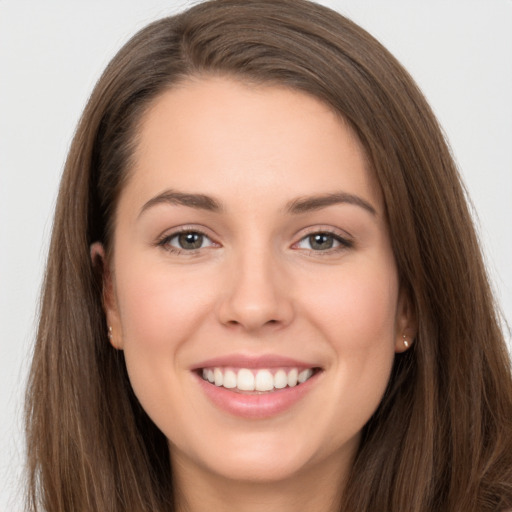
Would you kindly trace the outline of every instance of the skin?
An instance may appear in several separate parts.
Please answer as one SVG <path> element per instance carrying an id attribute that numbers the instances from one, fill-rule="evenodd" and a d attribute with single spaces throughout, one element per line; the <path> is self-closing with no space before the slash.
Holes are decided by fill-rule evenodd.
<path id="1" fill-rule="evenodd" d="M 377 407 L 386 388 L 395 354 L 406 349 L 402 335 L 412 339 L 416 327 L 407 296 L 400 290 L 380 193 L 367 168 L 362 147 L 349 128 L 326 105 L 303 93 L 276 86 L 251 86 L 231 79 L 203 77 L 188 81 L 158 97 L 141 122 L 133 169 L 119 200 L 116 216 L 113 251 L 105 267 L 104 291 L 107 319 L 112 328 L 112 345 L 124 351 L 131 384 L 144 409 L 168 438 L 179 510 L 256 511 L 336 510 L 342 488 L 359 443 L 361 430 Z M 323 369 L 306 395 L 286 411 L 266 419 L 243 419 L 219 409 L 205 395 L 190 368 L 202 360 L 229 354 L 275 354 L 307 361 Z M 218 212 L 154 198 L 169 190 L 212 197 L 222 206 Z M 290 204 L 301 199 L 335 193 L 350 194 L 350 200 L 290 213 Z M 181 228 L 204 233 L 202 248 L 194 250 L 180 248 L 175 232 Z M 312 248 L 310 234 L 328 232 L 327 249 Z M 93 256 L 106 257 L 100 243 L 92 247 Z"/>

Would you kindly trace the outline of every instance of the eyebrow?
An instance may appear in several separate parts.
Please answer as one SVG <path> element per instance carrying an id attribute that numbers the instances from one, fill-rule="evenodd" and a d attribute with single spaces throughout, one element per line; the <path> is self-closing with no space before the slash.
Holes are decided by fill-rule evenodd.
<path id="1" fill-rule="evenodd" d="M 211 197 L 203 194 L 184 193 L 171 190 L 167 190 L 147 201 L 140 210 L 139 217 L 150 208 L 157 205 L 162 204 L 180 205 L 192 208 L 205 210 L 215 212 L 220 212 L 222 209 L 220 203 Z"/>
<path id="2" fill-rule="evenodd" d="M 337 204 L 350 204 L 358 206 L 366 210 L 373 215 L 377 215 L 375 208 L 367 201 L 356 195 L 343 192 L 324 194 L 314 196 L 309 196 L 295 199 L 287 203 L 285 210 L 291 214 L 300 214 L 321 209 Z M 152 207 L 161 204 L 181 205 L 196 209 L 200 209 L 217 213 L 223 211 L 221 203 L 209 196 L 202 194 L 185 193 L 172 190 L 166 190 L 146 202 L 140 210 L 139 217 L 146 211 Z"/>
<path id="3" fill-rule="evenodd" d="M 337 193 L 324 194 L 316 196 L 310 196 L 293 200 L 287 206 L 287 212 L 294 214 L 300 214 L 324 208 L 332 205 L 345 203 L 361 207 L 373 215 L 377 215 L 376 209 L 368 202 L 362 198 L 356 195 L 343 192 L 335 192 Z"/>

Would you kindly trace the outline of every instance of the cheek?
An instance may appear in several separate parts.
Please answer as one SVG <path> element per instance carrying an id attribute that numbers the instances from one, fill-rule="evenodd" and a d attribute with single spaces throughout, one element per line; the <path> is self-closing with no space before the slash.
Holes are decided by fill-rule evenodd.
<path id="1" fill-rule="evenodd" d="M 118 303 L 123 332 L 125 350 L 152 350 L 173 351 L 185 340 L 202 315 L 207 312 L 210 298 L 204 295 L 205 283 L 201 276 L 191 276 L 185 272 L 172 271 L 163 263 L 147 262 L 141 257 L 140 260 L 124 266 L 119 264 L 116 279 L 119 284 L 117 288 Z"/>
<path id="2" fill-rule="evenodd" d="M 347 269 L 337 278 L 331 278 L 321 293 L 317 291 L 307 308 L 315 317 L 314 321 L 319 329 L 326 330 L 331 340 L 337 345 L 343 346 L 347 350 L 353 350 L 357 352 L 380 347 L 384 341 L 390 346 L 394 346 L 394 335 L 398 294 L 397 280 L 393 266 L 384 268 L 384 272 L 377 267 L 373 268 L 369 267 Z"/>
<path id="3" fill-rule="evenodd" d="M 148 414 L 154 419 L 172 417 L 184 407 L 183 400 L 184 393 L 183 384 L 179 377 L 181 348 L 186 345 L 203 313 L 208 310 L 204 296 L 196 288 L 196 281 L 187 276 L 185 272 L 171 272 L 168 265 L 148 261 L 142 257 L 125 262 L 118 261 L 116 269 L 117 294 L 119 313 L 122 327 L 123 347 L 126 365 L 131 384 L 136 396 Z"/>
<path id="4" fill-rule="evenodd" d="M 335 285 L 329 287 L 325 293 L 310 305 L 316 313 L 315 321 L 317 329 L 323 333 L 323 338 L 328 342 L 332 355 L 332 388 L 338 396 L 335 402 L 340 405 L 332 409 L 332 425 L 344 424 L 346 428 L 342 434 L 359 431 L 376 410 L 387 387 L 395 355 L 395 328 L 398 287 L 394 272 L 373 272 L 368 269 L 358 272 L 354 267 L 353 272 L 348 273 Z M 333 436 L 339 435 L 333 432 Z"/>

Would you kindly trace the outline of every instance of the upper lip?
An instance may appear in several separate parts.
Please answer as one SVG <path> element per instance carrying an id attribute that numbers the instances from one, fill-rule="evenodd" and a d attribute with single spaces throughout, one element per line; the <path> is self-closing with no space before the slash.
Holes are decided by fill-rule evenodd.
<path id="1" fill-rule="evenodd" d="M 252 369 L 261 368 L 293 367 L 300 368 L 314 368 L 320 366 L 314 363 L 302 361 L 289 357 L 272 354 L 266 354 L 257 356 L 240 354 L 232 354 L 230 355 L 220 356 L 208 359 L 195 364 L 191 368 L 192 371 L 204 368 L 221 367 L 231 367 Z"/>

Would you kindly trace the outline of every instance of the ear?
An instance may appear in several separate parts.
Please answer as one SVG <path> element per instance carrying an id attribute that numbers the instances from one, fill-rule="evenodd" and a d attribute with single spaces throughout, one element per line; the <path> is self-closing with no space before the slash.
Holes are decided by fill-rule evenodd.
<path id="1" fill-rule="evenodd" d="M 395 353 L 403 353 L 411 347 L 416 337 L 418 328 L 416 312 L 411 299 L 409 295 L 403 287 L 402 287 L 400 291 L 398 300 L 395 330 Z"/>
<path id="2" fill-rule="evenodd" d="M 120 319 L 112 272 L 103 246 L 100 242 L 96 242 L 90 245 L 90 255 L 93 266 L 97 272 L 101 276 L 102 288 L 102 303 L 106 318 L 107 328 L 105 335 L 109 340 L 112 346 L 117 349 L 123 349 L 123 339 Z"/>

